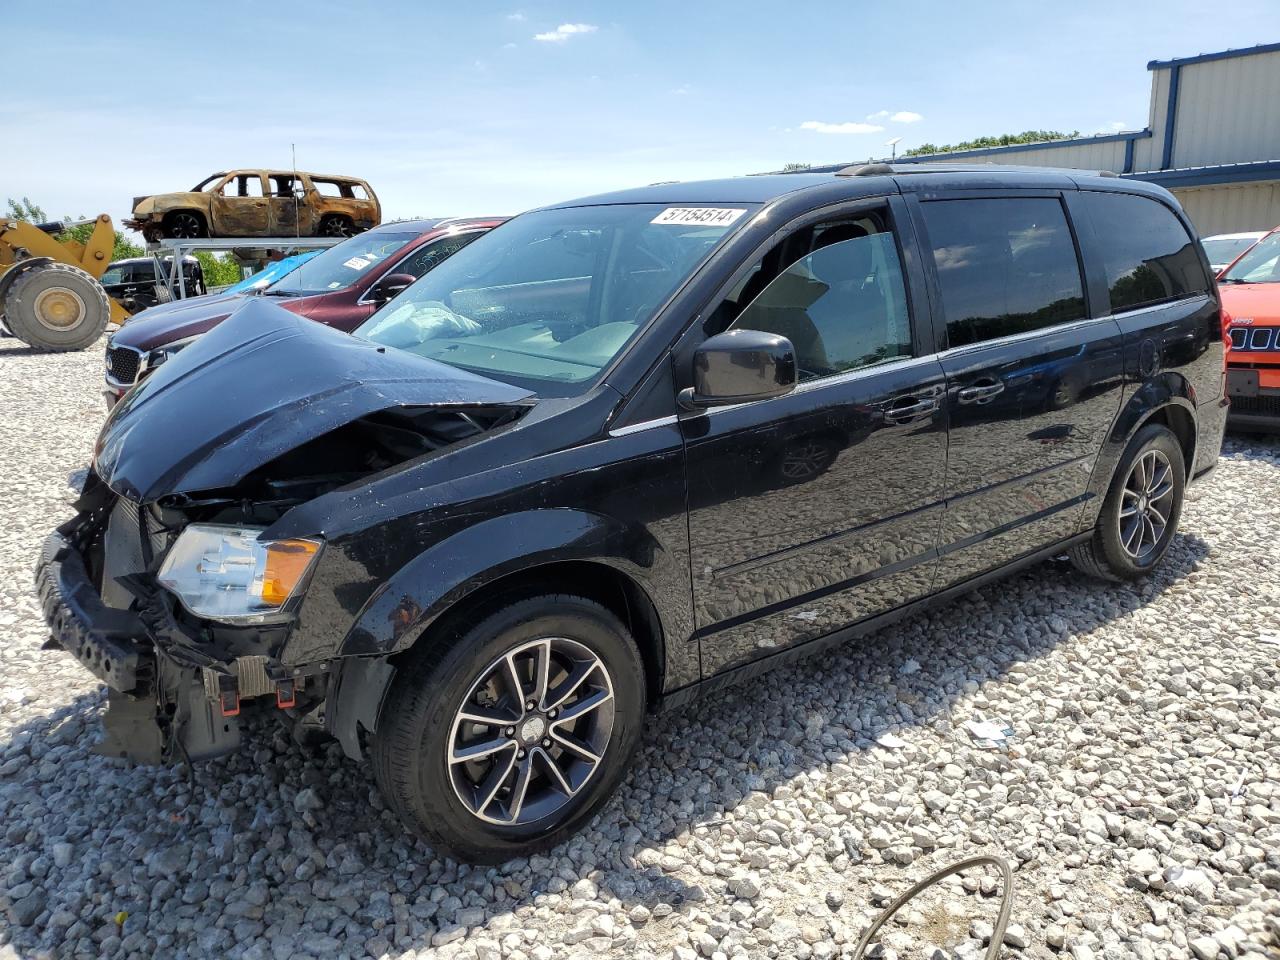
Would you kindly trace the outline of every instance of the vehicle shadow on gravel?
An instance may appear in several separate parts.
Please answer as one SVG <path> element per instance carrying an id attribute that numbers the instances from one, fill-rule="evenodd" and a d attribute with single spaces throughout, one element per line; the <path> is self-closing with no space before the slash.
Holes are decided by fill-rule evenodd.
<path id="1" fill-rule="evenodd" d="M 956 703 L 1060 646 L 1139 610 L 1195 570 L 1210 550 L 1206 541 L 1183 533 L 1154 577 L 1135 585 L 1106 584 L 1084 578 L 1062 560 L 1051 561 L 865 638 L 725 691 L 649 724 L 631 774 L 618 795 L 581 834 L 545 855 L 492 868 L 456 865 L 407 835 L 380 799 L 367 766 L 347 761 L 335 744 L 304 749 L 270 715 L 248 716 L 242 750 L 194 770 L 131 767 L 90 754 L 106 699 L 98 692 L 20 724 L 0 744 L 0 938 L 21 957 L 88 955 L 242 956 L 289 956 L 375 956 L 447 943 L 480 926 L 496 939 L 533 922 L 543 894 L 567 892 L 575 899 L 616 899 L 638 919 L 686 909 L 724 890 L 726 870 L 703 845 L 728 817 L 738 819 L 737 839 L 751 843 L 787 827 L 767 819 L 745 824 L 751 809 L 836 765 L 900 768 L 922 758 L 909 742 L 920 727 L 967 739 Z M 862 855 L 862 835 L 834 830 L 811 839 L 831 860 Z M 751 869 L 787 868 L 788 850 L 775 854 L 742 854 Z M 900 748 L 879 748 L 875 739 L 891 731 L 907 742 Z M 649 925 L 644 948 L 662 951 L 659 928 Z"/>

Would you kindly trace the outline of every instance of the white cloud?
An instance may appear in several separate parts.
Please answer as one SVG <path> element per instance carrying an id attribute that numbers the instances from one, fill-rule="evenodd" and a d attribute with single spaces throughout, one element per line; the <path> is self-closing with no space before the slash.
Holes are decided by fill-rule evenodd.
<path id="1" fill-rule="evenodd" d="M 1118 132 L 1125 129 L 1127 125 L 1124 121 L 1111 121 L 1108 125 L 1111 130 Z"/>
<path id="2" fill-rule="evenodd" d="M 901 111 L 893 112 L 886 110 L 881 110 L 869 115 L 866 119 L 873 122 L 889 121 L 897 123 L 913 123 L 923 120 L 923 115 L 910 111 Z"/>
<path id="3" fill-rule="evenodd" d="M 508 14 L 506 17 L 507 20 L 515 22 L 522 22 L 527 19 L 524 13 L 518 11 Z"/>
<path id="4" fill-rule="evenodd" d="M 503 45 L 503 49 L 517 49 L 517 44 L 513 42 L 508 42 Z"/>
<path id="5" fill-rule="evenodd" d="M 679 96 L 684 96 L 689 93 L 689 89 L 687 85 L 683 85 L 672 89 L 668 92 L 672 95 Z"/>
<path id="6" fill-rule="evenodd" d="M 577 23 L 566 23 L 559 26 L 553 31 L 535 34 L 533 39 L 537 41 L 556 43 L 565 43 L 572 35 L 594 33 L 599 29 L 596 25 Z"/>
<path id="7" fill-rule="evenodd" d="M 810 120 L 800 124 L 800 129 L 826 134 L 865 134 L 881 132 L 885 129 L 882 125 L 857 122 L 842 122 L 838 123 Z"/>

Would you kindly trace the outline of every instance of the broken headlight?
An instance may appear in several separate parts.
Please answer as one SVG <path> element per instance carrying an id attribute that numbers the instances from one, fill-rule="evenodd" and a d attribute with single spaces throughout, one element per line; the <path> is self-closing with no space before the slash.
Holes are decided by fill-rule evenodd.
<path id="1" fill-rule="evenodd" d="M 191 613 L 204 618 L 232 622 L 257 622 L 279 612 L 296 591 L 319 554 L 321 542 L 309 539 L 259 540 L 262 529 L 208 524 L 194 524 L 184 529 L 165 558 L 158 575 L 159 583 L 177 596 Z"/>

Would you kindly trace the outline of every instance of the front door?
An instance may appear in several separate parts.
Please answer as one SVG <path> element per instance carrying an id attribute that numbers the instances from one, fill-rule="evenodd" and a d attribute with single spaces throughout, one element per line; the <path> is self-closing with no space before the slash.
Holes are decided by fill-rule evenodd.
<path id="1" fill-rule="evenodd" d="M 302 195 L 302 180 L 293 174 L 283 173 L 268 175 L 271 235 L 277 237 L 288 237 L 309 234 L 303 228 L 305 199 Z"/>
<path id="2" fill-rule="evenodd" d="M 928 593 L 934 573 L 936 537 L 942 508 L 946 444 L 943 370 L 914 336 L 901 247 L 889 204 L 880 202 L 796 230 L 779 241 L 711 314 L 713 327 L 762 330 L 786 336 L 795 347 L 801 383 L 787 396 L 683 416 L 681 425 L 686 444 L 692 573 L 703 674 L 708 675 L 814 638 Z"/>
<path id="3" fill-rule="evenodd" d="M 269 228 L 269 202 L 264 193 L 263 178 L 259 172 L 237 172 L 229 175 L 217 189 L 211 199 L 212 231 L 215 235 L 229 237 L 247 237 L 266 236 Z"/>
<path id="4" fill-rule="evenodd" d="M 939 359 L 946 374 L 950 426 L 946 508 L 940 540 L 939 586 L 957 583 L 1075 534 L 1095 458 L 1117 414 L 1123 386 L 1122 335 L 1117 323 L 1108 317 L 1090 319 L 1076 244 L 1060 195 L 1027 195 L 920 201 L 922 245 L 931 249 L 944 350 Z"/>

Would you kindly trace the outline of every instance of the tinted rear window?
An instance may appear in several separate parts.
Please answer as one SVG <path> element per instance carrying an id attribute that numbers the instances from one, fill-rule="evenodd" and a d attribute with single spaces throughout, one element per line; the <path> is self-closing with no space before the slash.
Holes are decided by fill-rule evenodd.
<path id="1" fill-rule="evenodd" d="M 1083 192 L 1081 196 L 1092 220 L 1108 283 L 1112 312 L 1119 312 L 1178 299 L 1208 290 L 1211 282 L 1202 264 L 1197 246 L 1180 221 L 1170 209 L 1154 199 L 1130 194 Z"/>
<path id="2" fill-rule="evenodd" d="M 1064 322 L 1079 320 L 1085 316 L 1082 280 L 1074 244 L 1061 202 L 1046 197 L 931 201 L 922 205 L 935 260 L 947 326 L 948 346 L 955 347 L 1031 331 Z"/>

